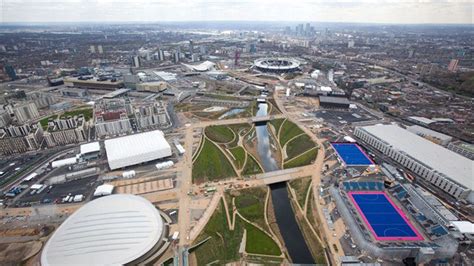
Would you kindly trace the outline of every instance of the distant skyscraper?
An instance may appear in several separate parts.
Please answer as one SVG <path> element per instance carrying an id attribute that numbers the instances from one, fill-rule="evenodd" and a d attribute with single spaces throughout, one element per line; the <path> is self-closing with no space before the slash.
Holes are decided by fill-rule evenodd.
<path id="1" fill-rule="evenodd" d="M 89 50 L 91 54 L 92 53 L 95 53 L 96 52 L 95 47 L 94 45 L 91 45 Z"/>
<path id="2" fill-rule="evenodd" d="M 132 61 L 132 66 L 138 68 L 140 67 L 140 57 L 138 56 L 133 56 Z"/>
<path id="3" fill-rule="evenodd" d="M 207 47 L 203 45 L 201 45 L 200 48 L 200 53 L 204 55 L 205 54 L 207 54 Z"/>
<path id="4" fill-rule="evenodd" d="M 448 70 L 451 72 L 456 72 L 458 68 L 458 66 L 459 60 L 457 59 L 452 59 L 449 64 L 448 66 Z"/>
<path id="5" fill-rule="evenodd" d="M 163 61 L 165 60 L 165 55 L 163 50 L 159 49 L 158 52 L 158 60 Z"/>
<path id="6" fill-rule="evenodd" d="M 189 49 L 191 54 L 193 54 L 194 49 L 194 45 L 193 40 L 190 40 L 189 43 Z"/>
<path id="7" fill-rule="evenodd" d="M 354 40 L 349 40 L 348 43 L 348 48 L 353 48 L 355 44 Z"/>
<path id="8" fill-rule="evenodd" d="M 103 49 L 102 45 L 98 45 L 97 47 L 98 51 L 99 54 L 103 54 Z"/>
<path id="9" fill-rule="evenodd" d="M 8 75 L 11 80 L 15 80 L 19 78 L 18 77 L 15 70 L 12 65 L 8 65 L 6 66 L 5 67 L 5 71 L 7 75 Z"/>
<path id="10" fill-rule="evenodd" d="M 181 53 L 178 51 L 176 51 L 173 55 L 173 60 L 176 64 L 177 63 L 180 61 Z"/>

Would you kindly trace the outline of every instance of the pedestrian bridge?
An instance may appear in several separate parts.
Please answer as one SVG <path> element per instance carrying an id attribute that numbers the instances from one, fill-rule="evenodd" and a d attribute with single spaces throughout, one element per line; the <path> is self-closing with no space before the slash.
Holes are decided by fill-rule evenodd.
<path id="1" fill-rule="evenodd" d="M 265 184 L 268 185 L 276 183 L 284 182 L 299 178 L 301 177 L 300 171 L 301 172 L 302 171 L 304 167 L 298 167 L 300 168 L 295 168 L 280 170 L 270 172 L 257 175 L 256 178 L 258 179 L 262 179 Z"/>

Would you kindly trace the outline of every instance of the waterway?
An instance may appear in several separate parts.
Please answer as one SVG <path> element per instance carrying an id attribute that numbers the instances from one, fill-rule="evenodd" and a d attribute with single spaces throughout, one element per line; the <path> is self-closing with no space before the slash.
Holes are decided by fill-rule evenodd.
<path id="1" fill-rule="evenodd" d="M 273 206 L 277 223 L 286 246 L 288 252 L 292 262 L 299 264 L 314 264 L 314 259 L 313 259 L 298 225 L 292 208 L 290 202 L 286 182 L 283 182 L 270 185 Z M 257 145 L 257 151 L 262 163 L 265 172 L 271 172 L 279 169 L 278 165 L 275 159 L 272 155 L 270 144 L 269 132 L 266 124 L 261 125 L 256 125 Z M 267 115 L 268 104 L 264 103 L 260 103 L 258 106 L 257 117 Z"/>

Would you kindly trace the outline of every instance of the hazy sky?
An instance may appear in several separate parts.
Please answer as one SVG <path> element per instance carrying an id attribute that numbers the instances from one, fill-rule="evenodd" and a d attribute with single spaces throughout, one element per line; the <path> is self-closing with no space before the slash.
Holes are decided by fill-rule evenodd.
<path id="1" fill-rule="evenodd" d="M 0 0 L 0 22 L 98 22 L 143 21 L 245 21 L 316 21 L 339 22 L 394 23 L 457 23 L 472 24 L 474 0 L 328 0 L 127 0 Z"/>

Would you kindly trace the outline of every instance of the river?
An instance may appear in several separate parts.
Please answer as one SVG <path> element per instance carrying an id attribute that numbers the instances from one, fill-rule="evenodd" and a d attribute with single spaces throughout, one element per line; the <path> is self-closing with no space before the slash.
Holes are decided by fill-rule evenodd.
<path id="1" fill-rule="evenodd" d="M 286 182 L 283 182 L 270 185 L 273 206 L 277 223 L 292 262 L 300 264 L 314 264 L 314 260 L 307 246 L 296 220 L 295 215 L 291 206 L 287 188 Z M 268 129 L 266 124 L 261 125 L 256 125 L 257 147 L 257 151 L 262 163 L 265 172 L 269 172 L 279 170 L 278 164 L 272 155 Z M 267 103 L 260 103 L 258 106 L 257 117 L 267 115 L 268 107 Z"/>

